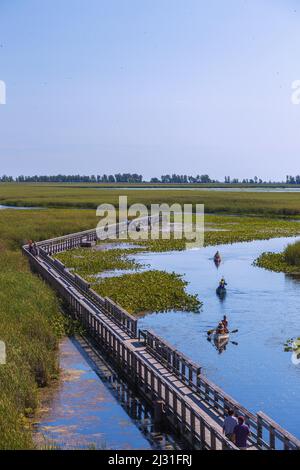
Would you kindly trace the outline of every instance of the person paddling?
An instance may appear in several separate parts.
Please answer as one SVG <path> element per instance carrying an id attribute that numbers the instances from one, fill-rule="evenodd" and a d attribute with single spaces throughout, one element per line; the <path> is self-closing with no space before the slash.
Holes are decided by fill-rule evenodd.
<path id="1" fill-rule="evenodd" d="M 217 328 L 216 333 L 216 334 L 221 335 L 225 334 L 225 332 L 226 332 L 222 321 L 220 321 Z"/>
<path id="2" fill-rule="evenodd" d="M 226 334 L 227 332 L 228 334 L 228 321 L 226 315 L 224 315 L 223 318 L 222 322 L 221 322 L 224 328 Z"/>
<path id="3" fill-rule="evenodd" d="M 223 276 L 222 279 L 220 281 L 219 286 L 221 289 L 225 289 L 225 287 L 227 284 Z"/>

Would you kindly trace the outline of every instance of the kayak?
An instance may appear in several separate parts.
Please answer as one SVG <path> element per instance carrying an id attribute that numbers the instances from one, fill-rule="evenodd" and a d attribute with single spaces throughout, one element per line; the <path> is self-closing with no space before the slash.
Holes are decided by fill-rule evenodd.
<path id="1" fill-rule="evenodd" d="M 226 289 L 224 286 L 223 288 L 219 286 L 216 290 L 217 295 L 222 296 L 226 295 Z"/>

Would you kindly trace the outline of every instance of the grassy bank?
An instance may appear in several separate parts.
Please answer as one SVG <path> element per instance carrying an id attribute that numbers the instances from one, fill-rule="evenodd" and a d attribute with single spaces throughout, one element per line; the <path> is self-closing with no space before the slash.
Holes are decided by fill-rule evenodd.
<path id="1" fill-rule="evenodd" d="M 57 339 L 63 331 L 63 318 L 60 314 L 58 302 L 54 293 L 39 279 L 31 274 L 28 268 L 26 260 L 21 258 L 20 253 L 4 249 L 3 244 L 0 254 L 1 271 L 0 278 L 0 339 L 6 343 L 7 355 L 7 364 L 0 367 L 0 449 L 7 449 L 29 448 L 32 444 L 30 434 L 26 429 L 26 416 L 31 416 L 37 405 L 37 388 L 47 386 L 52 376 L 58 373 L 56 355 Z"/>
<path id="2" fill-rule="evenodd" d="M 143 189 L 131 191 L 124 189 L 96 187 L 92 184 L 88 185 L 64 184 L 8 184 L 0 183 L 0 204 L 6 204 L 20 206 L 56 207 L 65 208 L 69 207 L 78 208 L 95 208 L 103 202 L 118 204 L 118 198 L 120 194 L 127 195 L 129 204 L 138 202 L 150 207 L 151 203 L 180 203 L 205 204 L 205 212 L 235 214 L 252 214 L 270 216 L 300 216 L 300 193 L 258 193 L 193 190 L 181 189 L 148 191 Z"/>
<path id="3" fill-rule="evenodd" d="M 58 341 L 68 324 L 61 314 L 58 300 L 54 292 L 39 278 L 30 272 L 27 260 L 21 256 L 20 247 L 24 239 L 32 237 L 38 239 L 46 238 L 71 231 L 83 229 L 94 224 L 93 215 L 87 213 L 81 217 L 73 211 L 11 211 L 0 211 L 0 339 L 6 343 L 7 355 L 7 365 L 0 365 L 0 449 L 25 449 L 32 448 L 33 444 L 27 418 L 33 414 L 38 404 L 38 388 L 47 386 L 53 377 L 57 376 L 58 372 L 57 357 L 57 349 Z"/>
<path id="4" fill-rule="evenodd" d="M 268 252 L 264 253 L 255 261 L 255 265 L 272 271 L 278 272 L 282 272 L 290 274 L 300 274 L 300 242 L 296 242 L 296 243 L 288 245 L 285 250 L 281 253 L 276 253 Z"/>

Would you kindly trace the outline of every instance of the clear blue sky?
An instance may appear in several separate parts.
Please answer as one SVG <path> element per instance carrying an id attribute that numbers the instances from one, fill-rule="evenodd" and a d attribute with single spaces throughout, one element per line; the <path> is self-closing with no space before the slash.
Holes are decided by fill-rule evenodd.
<path id="1" fill-rule="evenodd" d="M 300 6 L 297 0 L 28 0 L 0 0 L 0 78 L 7 84 L 7 104 L 0 107 L 0 174 L 43 174 L 70 173 L 99 174 L 121 171 L 137 172 L 150 176 L 173 172 L 191 174 L 206 173 L 221 179 L 227 174 L 238 177 L 259 175 L 265 178 L 284 178 L 286 174 L 299 173 L 300 141 L 300 106 L 291 105 L 291 83 L 300 78 Z"/>

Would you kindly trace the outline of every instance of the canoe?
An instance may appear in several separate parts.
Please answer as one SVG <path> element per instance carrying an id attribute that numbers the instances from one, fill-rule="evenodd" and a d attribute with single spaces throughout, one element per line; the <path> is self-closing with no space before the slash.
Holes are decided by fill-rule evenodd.
<path id="1" fill-rule="evenodd" d="M 219 343 L 227 341 L 229 338 L 229 333 L 220 334 L 216 333 L 214 333 L 213 338 L 215 342 Z"/>

